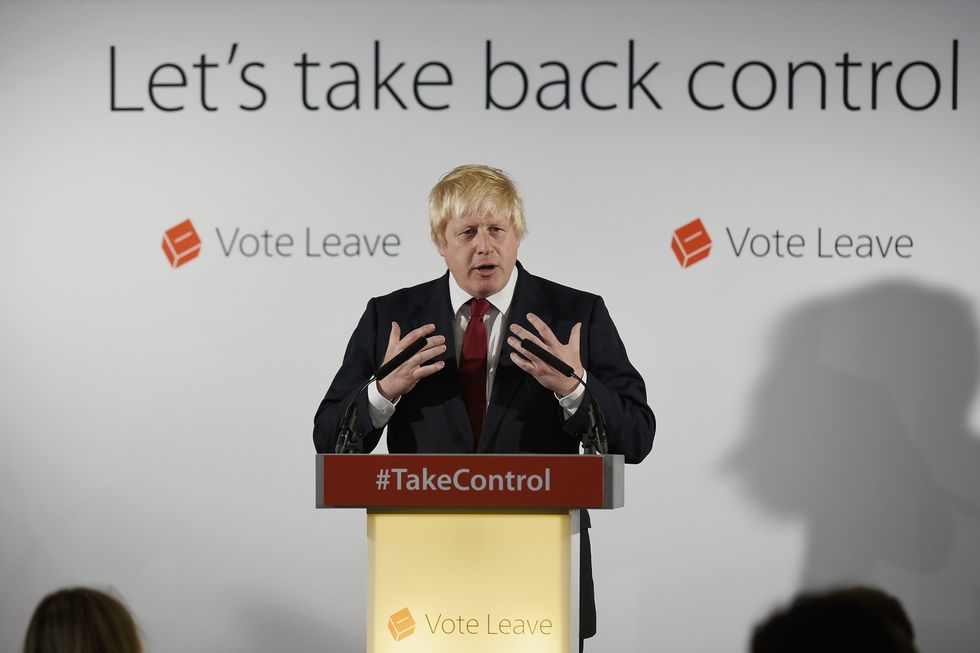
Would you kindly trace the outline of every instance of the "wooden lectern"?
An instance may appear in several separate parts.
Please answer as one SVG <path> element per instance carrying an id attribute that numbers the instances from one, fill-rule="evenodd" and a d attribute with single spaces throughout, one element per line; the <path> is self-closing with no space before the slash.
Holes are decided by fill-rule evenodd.
<path id="1" fill-rule="evenodd" d="M 623 456 L 615 455 L 398 455 L 317 454 L 317 508 L 366 508 L 368 528 L 368 652 L 437 653 L 443 651 L 564 653 L 578 650 L 579 508 L 610 509 L 624 506 Z"/>

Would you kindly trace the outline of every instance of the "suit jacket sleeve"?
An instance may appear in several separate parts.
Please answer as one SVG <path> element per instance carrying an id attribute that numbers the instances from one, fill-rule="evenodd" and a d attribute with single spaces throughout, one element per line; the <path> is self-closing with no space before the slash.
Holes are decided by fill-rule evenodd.
<path id="1" fill-rule="evenodd" d="M 379 337 L 377 301 L 371 298 L 348 344 L 343 362 L 315 415 L 313 438 L 317 453 L 333 453 L 338 433 L 345 411 L 355 395 L 371 376 L 380 364 L 378 347 Z M 374 429 L 369 413 L 366 391 L 357 396 L 357 419 L 364 435 L 365 451 L 371 451 L 378 444 L 383 429 Z"/>
<path id="2" fill-rule="evenodd" d="M 629 360 L 623 343 L 601 297 L 596 297 L 588 323 L 583 323 L 582 342 L 583 364 L 588 374 L 587 385 L 604 413 L 609 439 L 609 452 L 623 454 L 627 463 L 640 463 L 651 450 L 656 428 L 656 420 L 647 402 L 644 381 Z M 588 422 L 588 404 L 583 402 L 579 409 L 564 425 L 564 430 L 570 434 L 585 428 Z"/>

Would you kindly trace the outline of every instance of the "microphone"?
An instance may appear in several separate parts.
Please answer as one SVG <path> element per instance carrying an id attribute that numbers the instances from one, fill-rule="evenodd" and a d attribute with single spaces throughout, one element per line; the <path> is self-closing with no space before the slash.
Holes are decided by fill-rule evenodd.
<path id="1" fill-rule="evenodd" d="M 368 386 L 372 382 L 379 381 L 387 376 L 426 346 L 427 340 L 424 336 L 416 340 L 386 363 L 381 366 L 361 387 L 348 405 L 341 423 L 335 448 L 335 453 L 363 453 L 363 433 L 358 421 L 356 403 L 359 396 Z"/>
<path id="2" fill-rule="evenodd" d="M 427 338 L 420 337 L 386 363 L 383 364 L 374 374 L 372 380 L 379 381 L 383 379 L 398 367 L 424 348 L 427 343 Z"/>
<path id="3" fill-rule="evenodd" d="M 574 373 L 573 368 L 528 338 L 526 338 L 521 341 L 522 348 L 532 353 L 565 376 L 578 378 Z"/>
<path id="4" fill-rule="evenodd" d="M 608 454 L 608 444 L 604 416 L 588 385 L 574 372 L 573 368 L 531 340 L 526 338 L 521 340 L 521 347 L 531 353 L 565 376 L 576 378 L 584 387 L 589 399 L 590 423 L 587 431 L 579 433 L 585 454 Z"/>

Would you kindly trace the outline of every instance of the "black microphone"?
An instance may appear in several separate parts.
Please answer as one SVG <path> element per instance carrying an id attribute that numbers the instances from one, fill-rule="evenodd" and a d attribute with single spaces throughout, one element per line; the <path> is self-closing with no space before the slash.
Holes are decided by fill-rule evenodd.
<path id="1" fill-rule="evenodd" d="M 605 424 L 604 416 L 599 405 L 588 386 L 575 372 L 572 367 L 529 339 L 521 339 L 521 347 L 539 358 L 564 376 L 576 378 L 584 387 L 589 399 L 589 426 L 587 431 L 578 434 L 581 440 L 584 454 L 608 454 L 608 441 Z"/>
<path id="2" fill-rule="evenodd" d="M 526 337 L 521 342 L 522 348 L 530 352 L 545 362 L 550 366 L 565 376 L 578 378 L 575 374 L 573 368 Z"/>
<path id="3" fill-rule="evenodd" d="M 427 338 L 420 337 L 386 363 L 383 364 L 374 374 L 374 380 L 379 381 L 383 379 L 413 356 L 424 348 L 427 343 Z"/>

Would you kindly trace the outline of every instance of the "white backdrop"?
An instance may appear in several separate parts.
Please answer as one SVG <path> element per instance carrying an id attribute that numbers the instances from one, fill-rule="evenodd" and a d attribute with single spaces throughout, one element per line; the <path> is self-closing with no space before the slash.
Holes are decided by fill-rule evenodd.
<path id="1" fill-rule="evenodd" d="M 136 612 L 150 651 L 358 651 L 364 644 L 364 516 L 313 510 L 312 417 L 368 297 L 434 277 L 445 269 L 427 237 L 426 193 L 440 175 L 463 161 L 503 167 L 519 181 L 531 226 L 519 256 L 531 272 L 603 295 L 647 387 L 660 426 L 651 456 L 627 475 L 627 509 L 592 517 L 599 627 L 590 651 L 718 651 L 743 649 L 753 623 L 801 588 L 853 580 L 879 585 L 902 597 L 928 651 L 975 651 L 980 645 L 980 411 L 977 406 L 980 197 L 975 179 L 980 142 L 976 3 L 431 3 L 3 3 L 0 7 L 0 413 L 0 649 L 15 650 L 39 597 L 65 584 L 113 585 Z M 399 235 L 398 256 L 307 257 L 299 240 L 291 257 L 224 255 L 219 239 L 241 232 Z M 518 60 L 531 78 L 528 99 L 515 111 L 484 108 L 485 42 L 490 39 L 495 61 Z M 911 258 L 818 257 L 817 229 L 826 253 L 837 234 L 911 237 Z M 775 99 L 762 111 L 743 110 L 732 96 L 731 79 L 741 63 L 764 61 L 778 77 Z M 922 112 L 904 108 L 895 93 L 897 72 L 914 60 L 932 64 L 942 80 L 936 103 Z M 746 230 L 804 236 L 803 258 L 736 256 L 725 229 L 739 239 Z M 715 242 L 711 257 L 683 270 L 669 249 L 672 231 L 700 216 Z M 164 231 L 189 217 L 202 237 L 201 257 L 172 270 L 159 246 Z M 412 99 L 411 78 L 426 61 L 444 62 L 454 83 L 421 91 L 448 109 L 428 112 Z M 336 112 L 324 106 L 326 89 L 350 76 L 340 60 L 359 67 L 361 109 Z M 555 79 L 559 60 L 572 72 L 570 108 L 548 111 L 534 103 L 538 86 Z M 188 86 L 156 88 L 157 100 L 184 111 L 161 112 L 149 100 L 149 76 L 164 62 L 181 66 Z M 798 74 L 794 109 L 787 108 L 787 64 L 819 62 L 828 75 L 825 111 L 812 72 Z M 382 76 L 404 60 L 392 83 L 409 109 L 385 94 L 373 109 L 374 40 L 380 41 Z M 906 101 L 925 105 L 934 91 L 928 67 L 916 65 L 903 78 Z M 754 64 L 739 79 L 748 103 L 761 103 L 769 92 L 763 67 Z M 638 89 L 629 109 L 629 41 L 634 40 L 636 77 L 659 60 L 645 82 L 661 110 Z M 589 92 L 617 109 L 591 110 L 579 93 L 582 72 L 597 60 L 618 63 L 594 70 Z M 725 63 L 705 69 L 695 89 L 722 110 L 700 110 L 688 96 L 688 74 L 705 60 Z M 321 67 L 308 69 L 308 99 L 320 110 L 303 109 L 297 63 L 304 52 Z M 500 102 L 516 100 L 512 68 L 492 78 Z M 144 106 L 143 112 L 110 110 L 110 46 L 114 46 L 116 106 Z M 239 77 L 249 62 L 261 62 L 246 73 L 267 95 L 261 110 L 244 111 L 261 97 Z M 880 73 L 876 110 L 871 109 L 871 63 L 889 61 Z M 847 103 L 842 89 L 843 53 L 852 61 Z M 208 70 L 202 108 L 200 56 L 219 66 Z M 955 110 L 952 52 L 958 42 Z M 155 81 L 178 81 L 169 67 Z"/>

